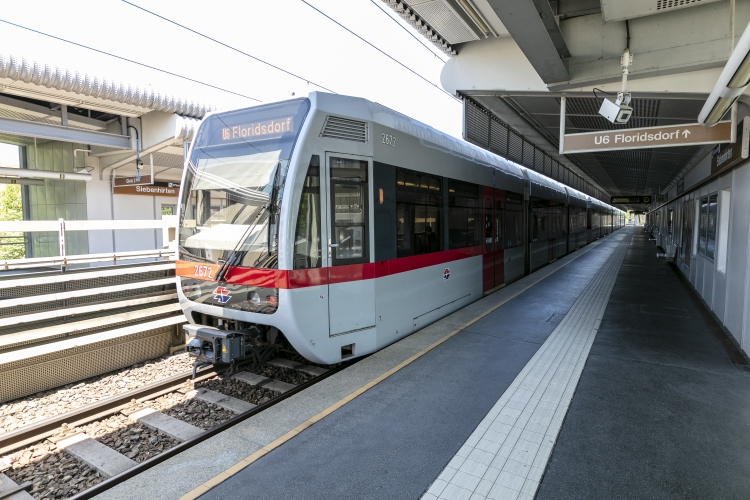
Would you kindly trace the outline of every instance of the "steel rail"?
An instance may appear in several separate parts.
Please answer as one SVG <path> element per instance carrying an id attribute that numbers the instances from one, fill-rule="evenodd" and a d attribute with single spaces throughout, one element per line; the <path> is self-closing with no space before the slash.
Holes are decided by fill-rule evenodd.
<path id="1" fill-rule="evenodd" d="M 337 367 L 270 400 L 230 419 L 149 459 L 144 461 L 129 469 L 71 497 L 67 500 L 87 500 L 108 490 L 165 461 L 214 436 L 296 394 L 335 374 L 354 363 L 365 358 L 360 358 L 354 361 L 341 364 Z"/>
<path id="2" fill-rule="evenodd" d="M 66 424 L 70 427 L 79 426 L 114 414 L 127 407 L 132 400 L 145 401 L 173 391 L 192 378 L 192 371 L 183 372 L 133 390 L 101 400 L 55 417 L 51 417 L 4 434 L 0 434 L 0 455 L 46 438 L 58 431 L 62 424 Z M 222 372 L 212 367 L 200 371 L 196 380 L 203 380 L 217 375 Z"/>

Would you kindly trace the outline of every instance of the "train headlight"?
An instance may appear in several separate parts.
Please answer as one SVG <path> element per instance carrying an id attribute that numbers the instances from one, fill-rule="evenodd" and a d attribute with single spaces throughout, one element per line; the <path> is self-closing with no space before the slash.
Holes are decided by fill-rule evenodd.
<path id="1" fill-rule="evenodd" d="M 252 304 L 257 306 L 260 305 L 261 300 L 259 294 L 256 292 L 251 292 L 250 295 L 249 299 Z"/>
<path id="2" fill-rule="evenodd" d="M 183 286 L 183 292 L 187 299 L 196 299 L 200 297 L 202 292 L 200 286 L 195 284 L 191 285 L 187 285 Z"/>

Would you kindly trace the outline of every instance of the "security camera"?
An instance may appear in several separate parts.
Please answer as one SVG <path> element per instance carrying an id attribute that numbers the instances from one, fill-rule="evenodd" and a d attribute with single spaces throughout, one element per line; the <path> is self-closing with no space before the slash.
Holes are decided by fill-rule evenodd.
<path id="1" fill-rule="evenodd" d="M 624 124 L 628 122 L 633 112 L 633 108 L 628 105 L 630 100 L 628 94 L 626 103 L 625 98 L 621 98 L 618 93 L 618 99 L 614 101 L 605 98 L 602 103 L 599 113 L 613 123 L 620 124 Z"/>

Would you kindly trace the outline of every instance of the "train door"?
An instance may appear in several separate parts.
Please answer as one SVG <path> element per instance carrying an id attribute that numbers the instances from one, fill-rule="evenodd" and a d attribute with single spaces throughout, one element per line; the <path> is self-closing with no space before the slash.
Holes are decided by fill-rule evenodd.
<path id="1" fill-rule="evenodd" d="M 483 250 L 483 291 L 488 291 L 504 283 L 504 256 L 502 250 L 501 230 L 502 226 L 502 191 L 489 187 L 483 187 Z"/>
<path id="2" fill-rule="evenodd" d="M 371 328 L 375 326 L 375 282 L 367 272 L 372 250 L 372 215 L 370 210 L 372 166 L 372 158 L 334 153 L 326 154 L 327 205 L 329 276 L 329 303 L 330 336 Z"/>

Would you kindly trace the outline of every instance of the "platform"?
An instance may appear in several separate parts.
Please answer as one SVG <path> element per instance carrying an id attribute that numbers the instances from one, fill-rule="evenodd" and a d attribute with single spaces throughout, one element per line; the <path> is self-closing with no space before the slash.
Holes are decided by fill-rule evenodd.
<path id="1" fill-rule="evenodd" d="M 163 498 L 526 498 L 707 497 L 740 498 L 750 490 L 749 433 L 744 432 L 750 417 L 749 373 L 746 366 L 735 364 L 707 320 L 689 288 L 667 262 L 655 259 L 656 249 L 640 228 L 626 228 L 575 252 L 334 375 L 303 392 L 100 495 L 108 499 L 150 496 L 156 484 Z"/>

